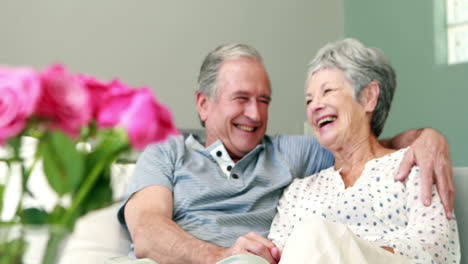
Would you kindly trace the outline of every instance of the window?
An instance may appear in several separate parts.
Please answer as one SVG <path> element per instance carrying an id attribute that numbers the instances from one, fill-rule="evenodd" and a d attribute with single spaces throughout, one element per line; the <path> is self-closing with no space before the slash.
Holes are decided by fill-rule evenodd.
<path id="1" fill-rule="evenodd" d="M 468 62 L 468 0 L 446 0 L 446 21 L 447 43 L 447 47 L 448 55 L 447 53 L 448 64 L 452 64 L 464 62 Z"/>

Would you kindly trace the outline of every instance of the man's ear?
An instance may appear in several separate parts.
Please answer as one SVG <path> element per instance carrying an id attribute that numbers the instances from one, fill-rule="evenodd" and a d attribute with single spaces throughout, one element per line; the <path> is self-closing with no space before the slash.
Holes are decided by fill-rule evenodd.
<path id="1" fill-rule="evenodd" d="M 197 110 L 199 114 L 201 121 L 204 122 L 206 121 L 211 100 L 208 96 L 201 92 L 197 92 L 196 95 L 196 102 Z"/>
<path id="2" fill-rule="evenodd" d="M 365 111 L 370 113 L 374 111 L 376 107 L 377 104 L 380 91 L 380 87 L 378 83 L 375 81 L 371 81 L 368 86 L 364 88 L 361 94 L 361 102 L 363 103 L 364 109 Z"/>

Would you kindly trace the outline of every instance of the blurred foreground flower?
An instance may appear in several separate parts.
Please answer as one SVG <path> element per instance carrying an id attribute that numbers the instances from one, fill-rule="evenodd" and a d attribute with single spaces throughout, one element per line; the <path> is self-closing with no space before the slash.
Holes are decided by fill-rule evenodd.
<path id="1" fill-rule="evenodd" d="M 0 214 L 4 203 L 4 192 L 13 167 L 19 165 L 22 178 L 20 202 L 24 197 L 33 195 L 27 188 L 28 179 L 34 167 L 41 162 L 48 183 L 60 198 L 71 199 L 70 205 L 66 206 L 58 201 L 51 213 L 40 207 L 27 207 L 19 203 L 14 217 L 7 222 L 0 222 L 0 227 L 23 225 L 48 225 L 71 231 L 77 218 L 92 210 L 108 206 L 112 201 L 112 191 L 110 183 L 110 166 L 120 155 L 133 149 L 141 150 L 150 143 L 163 141 L 170 135 L 179 133 L 172 121 L 170 111 L 156 100 L 149 88 L 133 89 L 116 79 L 106 83 L 89 76 L 72 74 L 63 65 L 55 64 L 38 73 L 30 68 L 0 67 L 0 145 L 6 150 L 7 156 L 1 158 L 0 162 L 7 165 L 9 173 L 0 180 Z M 12 263 L 21 258 L 26 246 L 23 237 L 12 239 L 0 240 L 0 263 Z M 56 233 L 50 237 L 42 263 L 54 263 L 57 252 L 57 242 L 63 239 L 64 233 Z M 20 153 L 23 136 L 29 136 L 37 139 L 37 146 L 31 162 L 27 161 Z"/>
<path id="2" fill-rule="evenodd" d="M 28 68 L 14 68 L 0 67 L 0 144 L 9 138 L 18 135 L 23 130 L 30 115 L 32 115 L 36 107 L 41 91 L 39 75 L 32 69 Z"/>

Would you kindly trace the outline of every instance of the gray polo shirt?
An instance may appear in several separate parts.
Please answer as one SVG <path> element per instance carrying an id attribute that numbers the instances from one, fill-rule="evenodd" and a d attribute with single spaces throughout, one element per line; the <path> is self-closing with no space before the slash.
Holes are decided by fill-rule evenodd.
<path id="1" fill-rule="evenodd" d="M 256 232 L 266 237 L 276 211 L 276 207 L 283 190 L 294 178 L 312 174 L 333 165 L 333 156 L 319 145 L 315 138 L 308 136 L 265 136 L 258 146 L 236 163 L 232 161 L 222 143 L 218 141 L 206 148 L 190 135 L 185 141 L 183 136 L 175 136 L 163 143 L 147 147 L 138 160 L 127 191 L 127 200 L 136 192 L 146 187 L 154 185 L 164 186 L 173 192 L 174 207 L 173 212 L 173 219 L 179 226 L 199 239 L 229 248 L 237 238 L 250 232 Z M 119 221 L 126 227 L 124 216 L 124 204 L 118 212 Z"/>

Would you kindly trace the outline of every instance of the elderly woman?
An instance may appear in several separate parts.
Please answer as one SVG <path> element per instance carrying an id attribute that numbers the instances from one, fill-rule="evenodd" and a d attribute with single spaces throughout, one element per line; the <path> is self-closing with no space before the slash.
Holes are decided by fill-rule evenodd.
<path id="1" fill-rule="evenodd" d="M 311 260 L 347 262 L 346 255 L 358 262 L 383 263 L 388 258 L 389 263 L 396 260 L 420 263 L 458 263 L 460 258 L 459 240 L 455 220 L 447 220 L 435 187 L 432 194 L 434 201 L 431 207 L 425 207 L 419 202 L 421 173 L 415 166 L 405 182 L 394 181 L 394 177 L 407 149 L 394 150 L 383 147 L 378 140 L 388 114 L 396 85 L 395 72 L 380 50 L 366 47 L 355 39 L 346 39 L 323 47 L 309 65 L 306 92 L 307 117 L 320 144 L 331 152 L 336 160 L 333 166 L 304 179 L 296 179 L 285 191 L 279 203 L 277 214 L 272 224 L 269 237 L 281 250 L 285 247 L 281 262 L 296 263 L 316 263 Z M 293 253 L 287 254 L 290 242 L 295 244 L 289 248 Z M 350 232 L 345 237 L 343 232 Z"/>

